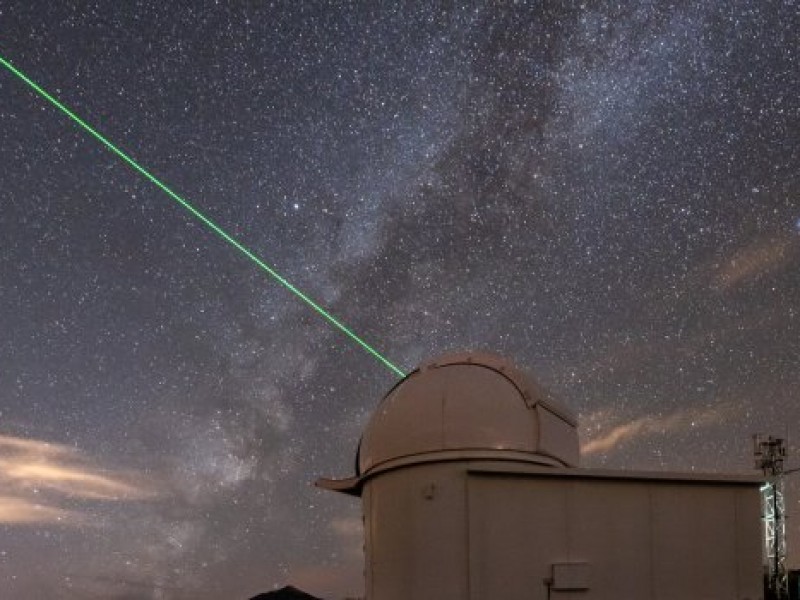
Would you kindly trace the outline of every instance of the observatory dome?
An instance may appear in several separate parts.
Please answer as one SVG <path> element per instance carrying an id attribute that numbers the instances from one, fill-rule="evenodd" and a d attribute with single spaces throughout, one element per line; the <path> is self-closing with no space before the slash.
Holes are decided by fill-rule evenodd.
<path id="1" fill-rule="evenodd" d="M 440 459 L 447 453 L 456 458 L 495 458 L 520 460 L 555 466 L 577 466 L 579 453 L 576 417 L 556 403 L 526 375 L 506 359 L 483 353 L 458 353 L 444 356 L 425 363 L 402 380 L 385 396 L 365 430 L 360 444 L 357 462 L 358 476 L 364 476 L 397 463 L 400 458 L 404 464 Z"/>

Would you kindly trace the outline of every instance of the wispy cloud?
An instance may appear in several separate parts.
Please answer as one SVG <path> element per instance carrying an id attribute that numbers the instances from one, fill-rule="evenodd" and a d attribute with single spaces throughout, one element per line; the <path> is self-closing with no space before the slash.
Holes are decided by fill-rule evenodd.
<path id="1" fill-rule="evenodd" d="M 727 421 L 737 410 L 732 404 L 723 404 L 712 408 L 680 410 L 666 415 L 651 415 L 621 422 L 608 413 L 599 412 L 589 416 L 586 421 L 589 425 L 589 439 L 581 445 L 581 454 L 588 455 L 612 452 L 622 445 L 636 439 L 656 435 L 661 435 L 689 429 L 707 427 L 721 424 Z"/>
<path id="2" fill-rule="evenodd" d="M 320 595 L 325 594 L 326 597 L 351 597 L 364 595 L 361 589 L 364 584 L 356 583 L 363 581 L 363 562 L 351 560 L 343 563 L 328 565 L 303 565 L 295 567 L 289 573 L 288 580 L 291 584 L 301 589 L 307 590 L 314 595 Z"/>
<path id="3" fill-rule="evenodd" d="M 796 239 L 786 237 L 786 238 L 756 240 L 735 253 L 727 260 L 714 266 L 713 284 L 718 290 L 725 291 L 749 283 L 768 273 L 776 270 L 787 264 L 795 253 L 796 245 Z"/>
<path id="4" fill-rule="evenodd" d="M 83 521 L 82 515 L 77 512 L 36 503 L 28 499 L 16 497 L 0 497 L 0 524 L 41 524 L 45 523 L 56 524 L 77 524 Z"/>
<path id="5" fill-rule="evenodd" d="M 338 546 L 346 551 L 347 555 L 356 559 L 363 558 L 363 550 L 364 528 L 362 519 L 355 517 L 336 517 L 329 523 L 332 530 L 338 538 Z"/>
<path id="6" fill-rule="evenodd" d="M 43 523 L 55 523 L 67 525 L 80 524 L 83 520 L 82 514 L 73 508 L 62 508 L 62 504 L 67 501 L 73 504 L 77 501 L 121 501 L 141 500 L 157 496 L 155 487 L 145 482 L 143 477 L 130 471 L 112 471 L 99 467 L 83 453 L 72 447 L 33 439 L 4 435 L 0 435 L 0 498 L 0 523 L 16 524 Z"/>

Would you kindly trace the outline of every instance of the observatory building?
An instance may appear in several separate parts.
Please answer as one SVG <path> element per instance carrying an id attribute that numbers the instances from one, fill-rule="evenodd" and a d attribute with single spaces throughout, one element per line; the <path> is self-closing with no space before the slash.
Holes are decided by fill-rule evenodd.
<path id="1" fill-rule="evenodd" d="M 423 364 L 390 390 L 370 420 L 358 447 L 355 476 L 345 480 L 319 480 L 320 487 L 361 497 L 365 524 L 366 596 L 368 600 L 757 600 L 763 599 L 760 479 L 752 477 L 580 469 L 576 416 L 550 398 L 532 380 L 505 359 L 486 354 L 468 353 L 450 355 Z"/>

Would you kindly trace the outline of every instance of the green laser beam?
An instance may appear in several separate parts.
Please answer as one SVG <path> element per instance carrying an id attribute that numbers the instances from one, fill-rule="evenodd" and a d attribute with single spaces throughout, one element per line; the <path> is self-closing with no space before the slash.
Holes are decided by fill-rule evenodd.
<path id="1" fill-rule="evenodd" d="M 0 63 L 42 97 L 48 101 L 136 171 L 158 187 L 199 221 L 214 233 L 232 246 L 323 317 L 332 325 L 351 339 L 398 376 L 404 377 L 405 373 L 312 299 L 292 284 L 284 277 L 245 246 L 225 231 L 216 223 L 178 194 L 121 150 L 8 61 L 0 55 Z"/>

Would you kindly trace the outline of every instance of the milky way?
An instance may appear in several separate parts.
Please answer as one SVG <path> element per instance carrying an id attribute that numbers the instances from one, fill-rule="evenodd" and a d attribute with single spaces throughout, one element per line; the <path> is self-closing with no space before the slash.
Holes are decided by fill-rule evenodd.
<path id="1" fill-rule="evenodd" d="M 0 53 L 205 212 L 403 369 L 449 349 L 486 349 L 510 356 L 580 415 L 584 466 L 746 472 L 752 467 L 750 434 L 764 432 L 800 439 L 800 232 L 800 118 L 799 9 L 795 1 L 475 4 L 454 7 L 277 3 L 32 2 L 0 7 Z M 395 376 L 187 214 L 2 68 L 0 84 L 0 582 L 4 598 L 239 599 L 289 582 L 332 599 L 362 593 L 359 503 L 311 487 L 317 476 L 349 475 L 361 429 Z M 790 520 L 790 566 L 800 566 L 800 528 Z M 800 514 L 800 480 L 790 484 L 790 510 Z"/>

